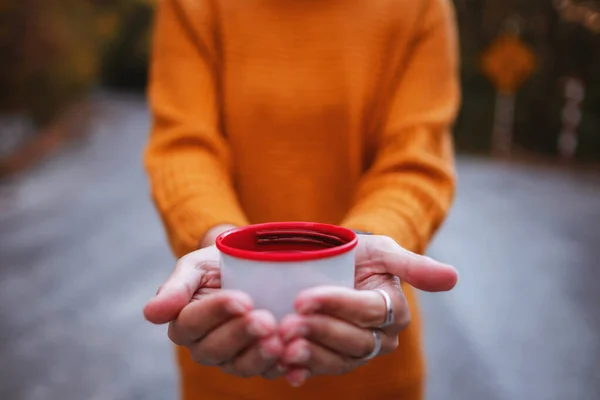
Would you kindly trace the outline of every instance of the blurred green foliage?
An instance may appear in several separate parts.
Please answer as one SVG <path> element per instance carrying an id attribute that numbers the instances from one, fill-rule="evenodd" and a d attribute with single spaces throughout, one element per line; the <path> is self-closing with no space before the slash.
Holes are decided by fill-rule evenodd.
<path id="1" fill-rule="evenodd" d="M 130 65 L 136 65 L 142 75 L 138 80 L 138 86 L 145 83 L 145 66 L 148 55 L 146 39 L 152 12 L 152 2 L 147 0 L 4 0 L 0 6 L 0 46 L 3 51 L 3 66 L 0 71 L 0 89 L 3 94 L 0 99 L 0 113 L 22 113 L 28 115 L 39 126 L 45 125 L 70 104 L 77 101 L 88 94 L 90 89 L 103 81 L 120 74 L 114 69 L 125 69 Z M 140 15 L 145 16 L 142 23 L 137 22 L 139 41 L 134 44 L 128 42 L 132 37 L 132 21 L 140 21 Z M 122 42 L 126 42 L 124 51 Z"/>
<path id="2" fill-rule="evenodd" d="M 2 32 L 0 38 L 6 55 L 0 79 L 3 94 L 0 106 L 3 111 L 25 112 L 31 115 L 37 123 L 43 124 L 47 122 L 70 100 L 84 92 L 93 84 L 98 73 L 99 49 L 99 41 L 90 22 L 94 17 L 93 10 L 89 3 L 78 0 L 62 1 L 58 3 L 41 0 L 15 0 L 4 2 L 0 9 Z"/>
<path id="3" fill-rule="evenodd" d="M 102 80 L 104 84 L 125 89 L 139 89 L 145 87 L 147 79 L 147 71 L 150 43 L 150 28 L 152 24 L 155 0 L 122 0 L 115 2 L 120 4 L 120 8 L 113 8 L 113 16 L 118 17 L 118 21 L 109 39 L 105 41 L 102 68 Z"/>

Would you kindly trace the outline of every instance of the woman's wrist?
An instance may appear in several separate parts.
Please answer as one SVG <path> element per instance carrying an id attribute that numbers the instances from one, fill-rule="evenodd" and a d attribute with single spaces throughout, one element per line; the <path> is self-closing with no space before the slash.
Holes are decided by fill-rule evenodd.
<path id="1" fill-rule="evenodd" d="M 236 228 L 236 226 L 228 224 L 221 224 L 223 225 L 218 225 L 208 230 L 204 237 L 199 243 L 199 247 L 202 248 L 208 247 L 214 245 L 217 237 L 221 234 L 229 230 Z"/>
<path id="2" fill-rule="evenodd" d="M 353 230 L 354 233 L 358 235 L 373 235 L 373 233 L 369 232 L 361 231 L 357 230 Z"/>

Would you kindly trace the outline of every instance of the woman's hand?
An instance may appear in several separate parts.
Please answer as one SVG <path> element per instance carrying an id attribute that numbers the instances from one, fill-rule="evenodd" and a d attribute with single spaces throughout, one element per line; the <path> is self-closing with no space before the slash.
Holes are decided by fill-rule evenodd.
<path id="1" fill-rule="evenodd" d="M 286 346 L 280 361 L 287 370 L 286 378 L 294 386 L 301 386 L 309 376 L 321 374 L 344 374 L 367 362 L 368 358 L 391 353 L 398 345 L 398 334 L 409 325 L 411 318 L 407 302 L 400 286 L 400 281 L 404 281 L 419 289 L 432 292 L 451 290 L 457 282 L 457 271 L 452 267 L 405 250 L 389 237 L 360 235 L 357 250 L 356 275 L 356 290 L 331 287 L 323 287 L 306 290 L 297 297 L 296 304 L 297 315 L 288 316 L 282 322 L 279 328 L 280 335 Z M 387 314 L 390 307 L 392 311 L 391 321 Z M 385 290 L 386 296 L 378 290 Z M 375 346 L 381 344 L 379 351 Z"/>
<path id="2" fill-rule="evenodd" d="M 282 353 L 283 345 L 277 334 L 276 321 L 272 314 L 263 310 L 253 310 L 252 300 L 246 293 L 221 290 L 221 283 L 218 252 L 213 245 L 189 254 L 178 261 L 174 271 L 167 281 L 160 288 L 156 296 L 147 303 L 144 310 L 145 318 L 155 324 L 169 323 L 169 337 L 174 343 L 188 348 L 194 361 L 202 365 L 221 367 L 224 372 L 243 377 L 261 375 L 267 378 L 279 376 L 276 366 L 276 361 Z"/>

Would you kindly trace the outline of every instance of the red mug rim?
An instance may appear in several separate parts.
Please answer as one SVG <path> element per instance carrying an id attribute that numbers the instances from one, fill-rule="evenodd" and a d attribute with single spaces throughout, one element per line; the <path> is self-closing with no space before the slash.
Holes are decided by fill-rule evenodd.
<path id="1" fill-rule="evenodd" d="M 266 261 L 287 262 L 317 260 L 332 257 L 346 253 L 350 251 L 356 247 L 358 243 L 357 235 L 351 230 L 339 226 L 321 223 L 305 222 L 274 222 L 270 223 L 256 224 L 230 230 L 223 233 L 216 238 L 216 246 L 218 250 L 225 254 L 236 258 L 259 261 Z M 267 252 L 236 247 L 235 242 L 237 240 L 238 244 L 245 239 L 248 240 L 248 237 L 255 238 L 258 232 L 270 231 L 301 231 L 305 232 L 309 231 L 334 237 L 342 241 L 342 244 L 327 248 L 315 250 L 297 251 L 287 251 Z"/>

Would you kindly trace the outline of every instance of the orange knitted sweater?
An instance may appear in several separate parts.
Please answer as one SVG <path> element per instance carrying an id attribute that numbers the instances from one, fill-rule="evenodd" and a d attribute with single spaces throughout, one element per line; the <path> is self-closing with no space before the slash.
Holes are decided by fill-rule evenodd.
<path id="1" fill-rule="evenodd" d="M 402 246 L 421 253 L 450 207 L 454 187 L 451 136 L 449 132 L 459 101 L 456 34 L 450 0 L 162 0 L 158 10 L 151 67 L 150 99 L 154 123 L 145 159 L 154 199 L 176 256 L 192 251 L 210 228 L 220 224 L 242 225 L 270 221 L 305 220 L 331 223 L 394 237 Z M 401 336 L 400 350 L 342 377 L 316 377 L 299 389 L 291 389 L 284 381 L 244 380 L 227 376 L 216 369 L 194 365 L 185 351 L 179 349 L 184 399 L 284 399 L 288 400 L 330 398 L 337 392 L 345 399 L 420 399 L 423 369 L 419 341 L 419 323 L 418 318 Z M 411 290 L 406 290 L 415 315 L 417 311 Z"/>

